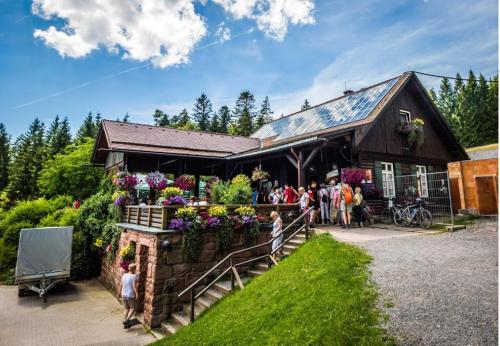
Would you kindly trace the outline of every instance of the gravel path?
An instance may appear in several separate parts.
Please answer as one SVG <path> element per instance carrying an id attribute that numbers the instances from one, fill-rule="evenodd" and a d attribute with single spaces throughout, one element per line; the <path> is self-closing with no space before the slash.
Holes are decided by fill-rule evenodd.
<path id="1" fill-rule="evenodd" d="M 498 231 L 496 221 L 487 221 L 481 220 L 463 231 L 377 240 L 358 243 L 359 246 L 366 248 L 374 258 L 372 268 L 373 278 L 380 288 L 382 309 L 388 314 L 389 318 L 386 326 L 391 334 L 396 336 L 398 343 L 404 345 L 498 345 Z"/>

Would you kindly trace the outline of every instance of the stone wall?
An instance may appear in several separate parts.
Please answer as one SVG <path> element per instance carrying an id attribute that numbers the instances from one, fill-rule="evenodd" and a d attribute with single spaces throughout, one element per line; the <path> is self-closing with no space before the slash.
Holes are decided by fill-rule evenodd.
<path id="1" fill-rule="evenodd" d="M 158 327 L 162 321 L 168 318 L 171 313 L 182 309 L 182 305 L 190 300 L 189 293 L 179 299 L 177 295 L 206 272 L 226 255 L 216 250 L 216 234 L 208 232 L 203 234 L 202 247 L 199 259 L 196 263 L 187 263 L 184 258 L 182 247 L 182 234 L 174 231 L 160 231 L 156 229 L 147 230 L 129 225 L 128 227 L 122 226 L 124 230 L 120 238 L 118 250 L 132 242 L 136 242 L 136 257 L 137 271 L 141 276 L 139 292 L 139 310 L 143 310 L 143 316 L 146 323 L 152 327 Z M 112 293 L 118 296 L 118 289 L 123 271 L 120 267 L 118 255 L 114 261 L 103 260 L 100 280 Z M 266 247 L 243 252 L 235 260 L 239 262 L 267 253 Z M 233 236 L 232 251 L 248 247 L 244 242 L 243 233 L 236 231 Z M 257 245 L 270 240 L 270 227 L 263 227 L 257 238 Z M 161 248 L 163 240 L 169 240 L 172 245 L 172 251 L 166 251 Z M 247 270 L 248 266 L 237 269 L 241 272 Z"/>

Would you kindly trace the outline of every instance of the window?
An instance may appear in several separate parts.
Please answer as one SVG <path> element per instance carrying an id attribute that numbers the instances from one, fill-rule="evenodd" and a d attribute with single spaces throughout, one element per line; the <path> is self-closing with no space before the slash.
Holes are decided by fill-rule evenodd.
<path id="1" fill-rule="evenodd" d="M 383 182 L 383 193 L 385 197 L 395 197 L 395 193 L 394 172 L 394 168 L 392 163 L 385 162 L 381 162 L 382 184 Z"/>
<path id="2" fill-rule="evenodd" d="M 401 125 L 409 125 L 411 122 L 411 115 L 409 111 L 400 110 L 400 121 Z"/>
<path id="3" fill-rule="evenodd" d="M 417 186 L 419 196 L 424 197 L 428 197 L 428 190 L 427 177 L 426 166 L 418 165 L 416 165 Z"/>

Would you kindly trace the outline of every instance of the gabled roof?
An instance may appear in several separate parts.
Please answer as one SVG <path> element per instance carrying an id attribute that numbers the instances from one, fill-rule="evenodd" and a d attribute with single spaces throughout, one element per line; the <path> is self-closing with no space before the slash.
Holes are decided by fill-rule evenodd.
<path id="1" fill-rule="evenodd" d="M 98 147 L 108 150 L 130 152 L 142 152 L 191 156 L 215 158 L 222 158 L 234 154 L 254 149 L 260 147 L 260 139 L 228 135 L 203 131 L 175 129 L 164 127 L 107 120 L 103 119 L 93 159 L 93 162 L 102 161 L 102 155 L 100 160 L 96 158 Z"/>
<path id="2" fill-rule="evenodd" d="M 399 76 L 346 95 L 336 98 L 303 111 L 297 112 L 269 123 L 265 125 L 250 136 L 263 140 L 265 146 L 269 146 L 273 145 L 277 142 L 287 141 L 297 137 L 330 129 L 333 131 L 337 129 L 352 127 L 358 125 L 362 121 L 367 119 L 373 113 L 384 98 L 394 88 L 398 81 L 402 80 L 408 74 L 404 74 Z"/>

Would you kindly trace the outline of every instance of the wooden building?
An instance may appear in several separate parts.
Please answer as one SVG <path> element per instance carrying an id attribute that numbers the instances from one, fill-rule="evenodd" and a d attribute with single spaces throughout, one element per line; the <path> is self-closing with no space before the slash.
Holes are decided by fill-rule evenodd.
<path id="1" fill-rule="evenodd" d="M 454 136 L 428 95 L 426 90 L 414 73 L 408 72 L 399 76 L 354 92 L 346 91 L 342 96 L 305 110 L 283 117 L 265 125 L 249 137 L 233 136 L 200 131 L 182 130 L 104 120 L 101 126 L 92 159 L 94 164 L 105 166 L 108 171 L 127 170 L 131 172 L 142 172 L 159 171 L 172 174 L 215 175 L 227 179 L 239 173 L 249 174 L 257 166 L 270 173 L 270 180 L 277 181 L 280 186 L 286 183 L 296 186 L 306 185 L 312 181 L 321 182 L 339 173 L 346 167 L 358 167 L 368 170 L 372 180 L 386 197 L 394 193 L 394 176 L 417 174 L 425 175 L 431 171 L 445 171 L 449 162 L 467 160 L 468 156 Z M 401 128 L 410 125 L 415 118 L 422 119 L 425 139 L 421 146 L 409 146 L 408 135 L 401 133 Z"/>

